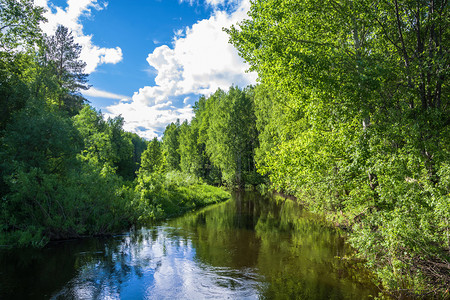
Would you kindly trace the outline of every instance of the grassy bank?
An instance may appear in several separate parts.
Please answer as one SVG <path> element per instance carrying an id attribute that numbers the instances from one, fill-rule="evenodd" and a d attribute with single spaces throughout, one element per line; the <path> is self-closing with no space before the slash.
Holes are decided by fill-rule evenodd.
<path id="1" fill-rule="evenodd" d="M 23 247 L 27 246 L 42 247 L 52 240 L 58 240 L 100 235 L 107 235 L 129 229 L 132 225 L 140 225 L 155 221 L 177 216 L 192 210 L 229 199 L 230 193 L 220 188 L 207 185 L 193 177 L 176 172 L 142 175 L 134 182 L 125 182 L 113 174 L 97 174 L 101 171 L 92 170 L 89 177 L 86 172 L 82 177 L 73 174 L 63 183 L 56 178 L 45 176 L 39 181 L 38 174 L 31 173 L 23 174 L 17 178 L 16 186 L 18 190 L 4 198 L 3 206 L 8 206 L 7 210 L 2 211 L 3 222 L 0 228 L 0 245 L 8 247 Z"/>
<path id="2" fill-rule="evenodd" d="M 134 191 L 134 197 L 132 204 L 137 215 L 137 220 L 140 222 L 159 220 L 180 215 L 188 211 L 190 211 L 212 204 L 227 200 L 231 197 L 230 193 L 221 188 L 208 185 L 191 175 L 184 174 L 180 172 L 175 171 L 161 174 L 155 173 L 148 174 L 138 177 L 137 184 Z"/>

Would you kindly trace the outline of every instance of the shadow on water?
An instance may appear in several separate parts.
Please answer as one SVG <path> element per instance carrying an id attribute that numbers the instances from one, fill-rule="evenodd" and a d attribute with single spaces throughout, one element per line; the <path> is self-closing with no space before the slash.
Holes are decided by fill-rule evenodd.
<path id="1" fill-rule="evenodd" d="M 202 299 L 206 298 L 271 299 L 365 299 L 377 293 L 376 288 L 368 282 L 366 274 L 355 266 L 340 258 L 352 252 L 339 235 L 318 218 L 305 212 L 294 201 L 277 198 L 267 199 L 257 193 L 235 193 L 232 200 L 171 220 L 161 225 L 129 232 L 121 236 L 105 239 L 91 239 L 54 243 L 43 249 L 0 250 L 0 299 L 154 299 Z"/>

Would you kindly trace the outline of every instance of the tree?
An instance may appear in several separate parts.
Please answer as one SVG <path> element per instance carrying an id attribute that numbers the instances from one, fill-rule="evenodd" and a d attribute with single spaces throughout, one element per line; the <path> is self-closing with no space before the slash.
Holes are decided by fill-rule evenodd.
<path id="1" fill-rule="evenodd" d="M 65 26 L 58 25 L 55 35 L 46 38 L 45 53 L 45 58 L 51 66 L 56 77 L 59 88 L 59 93 L 56 100 L 60 109 L 64 108 L 73 114 L 81 109 L 82 105 L 86 100 L 79 94 L 79 90 L 85 90 L 89 88 L 87 84 L 87 74 L 83 73 L 87 64 L 79 59 L 81 51 L 81 45 L 74 42 L 74 38 L 71 32 Z"/>
<path id="2" fill-rule="evenodd" d="M 42 35 L 39 23 L 46 20 L 43 16 L 43 9 L 34 6 L 32 0 L 0 0 L 0 130 L 4 130 L 12 114 L 24 108 L 31 95 L 30 90 L 32 79 L 30 70 L 36 69 L 36 63 L 33 54 L 42 37 Z"/>
<path id="3" fill-rule="evenodd" d="M 0 0 L 0 47 L 1 51 L 10 55 L 21 51 L 25 51 L 33 48 L 42 37 L 39 23 L 47 20 L 43 16 L 44 9 L 40 7 L 35 7 L 32 0 Z"/>
<path id="4" fill-rule="evenodd" d="M 194 174 L 199 177 L 200 160 L 198 151 L 197 147 L 198 133 L 198 128 L 193 124 L 194 120 L 190 124 L 186 121 L 181 124 L 180 128 L 179 141 L 179 149 L 178 151 L 180 155 L 180 167 L 182 171 L 188 174 Z"/>
<path id="5" fill-rule="evenodd" d="M 17 55 L 14 61 L 0 59 L 0 130 L 4 130 L 10 121 L 12 114 L 24 108 L 31 95 L 29 85 L 26 74 L 26 68 L 32 66 L 33 63 L 29 56 L 23 55 Z"/>
<path id="6" fill-rule="evenodd" d="M 164 132 L 163 139 L 163 147 L 166 157 L 167 163 L 169 170 L 180 170 L 180 155 L 178 152 L 179 142 L 180 123 L 178 119 L 177 122 L 169 124 L 166 128 Z"/>
<path id="7" fill-rule="evenodd" d="M 258 164 L 277 189 L 294 194 L 309 202 L 311 209 L 328 211 L 333 220 L 342 219 L 342 214 L 353 229 L 352 242 L 376 269 L 385 287 L 393 289 L 421 289 L 421 275 L 441 286 L 448 286 L 449 276 L 437 276 L 440 267 L 428 267 L 434 260 L 448 265 L 448 256 L 443 255 L 450 247 L 448 236 L 450 225 L 442 207 L 448 208 L 448 162 L 450 158 L 450 105 L 448 96 L 449 45 L 450 21 L 447 1 L 390 1 L 342 0 L 316 1 L 258 0 L 252 3 L 248 19 L 229 29 L 230 39 L 242 56 L 258 74 L 264 93 L 256 92 L 257 121 L 262 148 L 258 151 Z"/>
<path id="8" fill-rule="evenodd" d="M 206 150 L 209 155 L 212 162 L 222 170 L 225 180 L 232 184 L 243 186 L 246 181 L 246 176 L 256 172 L 254 161 L 254 150 L 258 145 L 257 135 L 253 102 L 253 92 L 251 88 L 247 89 L 243 91 L 236 87 L 231 87 L 228 93 L 219 90 L 208 99 L 207 105 L 211 110 L 211 117 L 208 132 L 208 139 L 206 145 Z"/>
<path id="9" fill-rule="evenodd" d="M 210 126 L 212 115 L 212 109 L 213 105 L 209 104 L 212 102 L 211 97 L 207 98 L 202 95 L 193 107 L 195 115 L 191 123 L 192 129 L 194 132 L 198 132 L 197 142 L 198 155 L 199 163 L 198 176 L 204 179 L 211 184 L 222 184 L 222 173 L 218 166 L 214 165 L 211 161 L 210 156 L 207 152 L 206 145 L 208 142 L 208 131 Z"/>
<path id="10" fill-rule="evenodd" d="M 100 234 L 125 229 L 132 218 L 126 208 L 128 204 L 124 201 L 122 181 L 107 168 L 102 168 L 90 161 L 86 161 L 79 153 L 83 146 L 83 140 L 71 119 L 61 112 L 49 109 L 42 101 L 30 101 L 24 109 L 17 113 L 8 125 L 4 135 L 0 140 L 2 144 L 0 152 L 0 192 L 2 200 L 0 204 L 0 242 L 4 245 L 22 246 L 26 245 L 43 246 L 50 239 L 72 238 L 88 234 Z"/>
<path id="11" fill-rule="evenodd" d="M 106 130 L 106 134 L 108 138 L 109 143 L 108 156 L 108 160 L 117 170 L 117 174 L 126 179 L 131 180 L 135 178 L 134 168 L 134 164 L 132 160 L 134 151 L 134 145 L 129 137 L 123 129 L 124 121 L 123 117 L 119 116 L 113 118 L 108 118 L 107 123 Z"/>
<path id="12" fill-rule="evenodd" d="M 144 139 L 140 137 L 135 133 L 127 132 L 125 132 L 125 134 L 130 141 L 132 142 L 134 151 L 133 152 L 133 157 L 132 162 L 134 167 L 132 173 L 135 174 L 139 170 L 141 162 L 141 158 L 143 153 L 147 148 L 148 142 Z"/>
<path id="13" fill-rule="evenodd" d="M 102 168 L 108 169 L 112 171 L 126 179 L 133 179 L 135 176 L 135 166 L 132 160 L 133 156 L 134 148 L 132 141 L 123 129 L 123 118 L 119 116 L 114 118 L 109 118 L 106 122 L 103 118 L 102 114 L 86 104 L 77 116 L 73 117 L 75 125 L 84 141 L 84 149 L 80 157 L 85 161 Z"/>
<path id="14" fill-rule="evenodd" d="M 210 106 L 205 105 L 209 99 L 202 95 L 195 104 L 193 108 L 195 115 L 189 124 L 186 120 L 182 125 L 181 123 L 179 137 L 178 136 L 179 145 L 178 152 L 180 156 L 180 169 L 187 174 L 192 174 L 199 178 L 203 179 L 210 184 L 219 184 L 222 182 L 220 169 L 211 162 L 210 157 L 206 151 L 206 144 L 208 140 L 208 130 L 210 122 L 209 122 L 212 111 Z"/>
<path id="15" fill-rule="evenodd" d="M 165 159 L 163 153 L 161 142 L 155 137 L 148 145 L 146 150 L 142 153 L 141 160 L 141 165 L 139 173 L 155 173 L 155 172 L 159 173 L 165 170 Z"/>

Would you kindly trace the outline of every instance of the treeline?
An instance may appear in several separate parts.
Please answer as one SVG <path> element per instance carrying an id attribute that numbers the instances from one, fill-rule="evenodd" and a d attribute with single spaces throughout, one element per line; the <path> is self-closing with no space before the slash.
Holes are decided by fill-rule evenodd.
<path id="1" fill-rule="evenodd" d="M 275 189 L 298 197 L 313 210 L 325 213 L 330 220 L 350 230 L 350 241 L 378 276 L 380 284 L 395 297 L 407 295 L 449 297 L 450 275 L 450 108 L 448 79 L 450 60 L 449 48 L 450 20 L 448 1 L 369 1 L 365 0 L 321 1 L 256 0 L 252 3 L 248 19 L 227 30 L 231 42 L 259 76 L 260 85 L 254 91 L 254 107 L 259 144 L 254 153 L 258 171 L 267 176 Z"/>
<path id="2" fill-rule="evenodd" d="M 230 187 L 242 188 L 246 185 L 257 185 L 264 182 L 264 178 L 257 173 L 255 162 L 255 152 L 259 146 L 254 103 L 254 87 L 249 87 L 242 90 L 237 87 L 231 86 L 228 92 L 219 89 L 213 94 L 207 97 L 203 96 L 197 101 L 193 108 L 195 115 L 189 124 L 186 120 L 182 125 L 178 122 L 169 124 L 164 132 L 162 144 L 167 155 L 167 163 L 170 169 L 182 171 L 187 174 L 192 174 L 212 185 L 226 185 Z"/>
<path id="3" fill-rule="evenodd" d="M 136 135 L 123 130 L 123 118 L 119 117 L 105 120 L 101 113 L 90 107 L 80 92 L 88 88 L 87 75 L 83 73 L 86 64 L 78 58 L 82 47 L 75 43 L 71 31 L 60 25 L 53 36 L 46 36 L 40 31 L 39 23 L 44 21 L 42 9 L 34 6 L 32 0 L 0 0 L 0 163 L 0 246 L 43 246 L 50 240 L 111 233 L 123 230 L 140 223 L 164 218 L 211 203 L 227 199 L 229 194 L 220 189 L 207 186 L 199 180 L 168 171 L 165 167 L 165 152 L 157 152 L 161 159 L 161 164 L 151 157 L 155 142 L 149 143 Z"/>

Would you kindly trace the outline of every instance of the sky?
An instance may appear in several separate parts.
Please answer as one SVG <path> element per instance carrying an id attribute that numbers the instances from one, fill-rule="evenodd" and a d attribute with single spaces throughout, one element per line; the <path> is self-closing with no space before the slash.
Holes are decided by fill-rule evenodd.
<path id="1" fill-rule="evenodd" d="M 193 117 L 192 107 L 201 95 L 209 95 L 219 88 L 226 90 L 232 85 L 242 87 L 256 83 L 257 74 L 246 72 L 249 67 L 229 42 L 227 34 L 221 30 L 246 19 L 250 4 L 248 0 L 81 0 L 34 0 L 35 4 L 47 9 L 45 16 L 49 21 L 40 25 L 45 34 L 52 35 L 59 24 L 67 27 L 71 30 L 76 42 L 82 46 L 80 58 L 87 63 L 85 73 L 89 73 L 89 83 L 92 88 L 82 93 L 93 107 L 102 112 L 106 118 L 120 115 L 125 119 L 124 130 L 136 133 L 146 139 L 161 137 L 166 126 L 171 122 L 189 120 Z"/>

